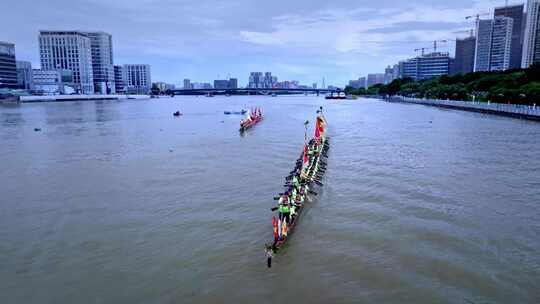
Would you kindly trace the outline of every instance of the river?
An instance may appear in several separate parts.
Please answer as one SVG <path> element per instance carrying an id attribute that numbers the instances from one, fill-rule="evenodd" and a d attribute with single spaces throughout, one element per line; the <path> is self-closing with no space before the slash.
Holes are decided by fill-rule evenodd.
<path id="1" fill-rule="evenodd" d="M 49 103 L 0 106 L 0 258 L 0 303 L 332 303 L 540 303 L 540 124 L 509 118 L 405 104 L 391 104 L 372 99 L 337 102 L 311 96 L 271 97 L 218 97 L 182 97 L 142 100 Z M 313 121 L 318 106 L 324 106 L 331 140 L 327 171 L 317 197 L 307 207 L 287 248 L 274 259 L 273 268 L 267 269 L 263 247 L 272 237 L 270 208 L 274 206 L 273 196 L 282 190 L 283 181 L 301 152 L 304 136 L 303 121 Z M 222 111 L 257 105 L 263 108 L 266 120 L 241 136 L 238 131 L 239 116 L 225 116 Z M 178 109 L 184 117 L 171 116 Z"/>

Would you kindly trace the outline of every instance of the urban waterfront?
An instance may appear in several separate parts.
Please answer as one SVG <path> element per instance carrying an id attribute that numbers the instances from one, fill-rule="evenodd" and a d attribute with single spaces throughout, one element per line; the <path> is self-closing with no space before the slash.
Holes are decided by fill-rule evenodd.
<path id="1" fill-rule="evenodd" d="M 267 97 L 234 96 L 209 98 L 190 96 L 160 99 L 0 105 L 2 171 L 0 176 L 3 198 L 0 207 L 0 303 L 279 303 L 289 301 L 307 303 L 540 303 L 538 283 L 540 276 L 540 161 L 540 126 L 537 122 L 415 105 L 386 103 L 376 99 L 334 102 L 311 96 Z M 277 256 L 271 269 L 266 268 L 263 246 L 272 236 L 271 212 L 276 194 L 301 151 L 304 138 L 303 121 L 312 120 L 319 105 L 325 109 L 332 144 L 326 174 L 316 200 L 309 204 L 288 247 Z M 262 106 L 266 119 L 240 137 L 238 129 L 239 116 L 224 116 L 223 111 L 249 107 Z M 185 115 L 176 119 L 171 114 L 179 109 Z"/>

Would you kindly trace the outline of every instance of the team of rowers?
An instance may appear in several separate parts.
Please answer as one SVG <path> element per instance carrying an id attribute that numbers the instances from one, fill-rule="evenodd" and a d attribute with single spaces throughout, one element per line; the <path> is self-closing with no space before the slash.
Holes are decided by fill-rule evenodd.
<path id="1" fill-rule="evenodd" d="M 246 116 L 246 118 L 241 120 L 241 125 L 243 125 L 247 123 L 249 123 L 258 119 L 261 117 L 262 117 L 262 112 L 260 108 L 254 108 L 256 109 L 251 109 L 247 111 Z"/>
<path id="2" fill-rule="evenodd" d="M 278 210 L 278 219 L 273 218 L 274 234 L 274 241 L 273 248 L 279 242 L 286 238 L 290 227 L 293 225 L 298 214 L 298 210 L 303 206 L 307 193 L 309 193 L 309 186 L 316 178 L 321 166 L 320 161 L 324 147 L 326 143 L 324 137 L 320 137 L 318 140 L 312 139 L 309 144 L 306 151 L 304 151 L 304 156 L 297 164 L 295 168 L 291 173 L 290 182 L 288 185 L 288 190 L 279 197 L 278 206 L 271 210 Z"/>

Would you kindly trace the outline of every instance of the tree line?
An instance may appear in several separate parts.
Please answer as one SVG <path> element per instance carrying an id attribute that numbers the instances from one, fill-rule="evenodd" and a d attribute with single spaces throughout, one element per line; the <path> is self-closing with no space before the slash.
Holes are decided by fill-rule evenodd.
<path id="1" fill-rule="evenodd" d="M 426 80 L 416 81 L 410 78 L 404 78 L 396 79 L 387 85 L 379 84 L 366 88 L 355 89 L 350 86 L 345 87 L 346 94 L 361 95 L 388 96 L 401 96 L 432 99 L 443 99 L 471 101 L 488 101 L 500 103 L 525 104 L 531 105 L 540 103 L 540 64 L 535 64 L 528 68 L 495 72 L 476 72 L 465 74 L 459 74 L 451 76 L 445 75 Z"/>

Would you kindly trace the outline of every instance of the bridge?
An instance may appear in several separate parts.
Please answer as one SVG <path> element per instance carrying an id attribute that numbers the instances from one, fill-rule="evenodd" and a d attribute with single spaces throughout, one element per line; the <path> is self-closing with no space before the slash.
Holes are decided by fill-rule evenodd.
<path id="1" fill-rule="evenodd" d="M 316 95 L 328 93 L 342 91 L 339 89 L 332 89 L 296 88 L 292 89 L 278 88 L 247 88 L 225 89 L 213 89 L 179 89 L 167 91 L 168 94 L 181 95 L 228 95 L 259 95 L 282 94 L 307 94 L 311 93 Z"/>

